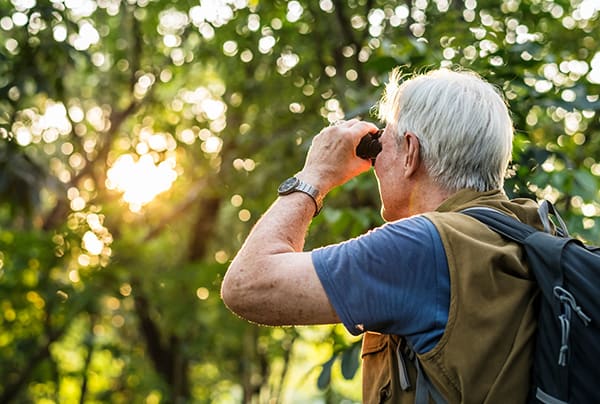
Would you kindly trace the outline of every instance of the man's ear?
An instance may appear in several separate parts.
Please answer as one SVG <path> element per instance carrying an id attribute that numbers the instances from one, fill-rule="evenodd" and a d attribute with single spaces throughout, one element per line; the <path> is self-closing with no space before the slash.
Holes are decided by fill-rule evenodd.
<path id="1" fill-rule="evenodd" d="M 410 132 L 406 132 L 404 136 L 406 143 L 406 152 L 404 162 L 404 174 L 405 178 L 408 178 L 415 174 L 419 168 L 421 163 L 420 158 L 420 144 L 418 139 L 415 134 Z"/>

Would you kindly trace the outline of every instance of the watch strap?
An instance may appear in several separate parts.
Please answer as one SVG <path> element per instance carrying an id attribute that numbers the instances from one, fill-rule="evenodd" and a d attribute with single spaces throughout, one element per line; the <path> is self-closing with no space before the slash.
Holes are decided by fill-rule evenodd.
<path id="1" fill-rule="evenodd" d="M 316 210 L 314 216 L 317 216 L 322 208 L 323 204 L 322 198 L 320 197 L 320 193 L 318 189 L 311 185 L 303 181 L 299 180 L 298 184 L 296 187 L 296 191 L 302 192 L 307 194 L 312 197 L 315 204 Z"/>

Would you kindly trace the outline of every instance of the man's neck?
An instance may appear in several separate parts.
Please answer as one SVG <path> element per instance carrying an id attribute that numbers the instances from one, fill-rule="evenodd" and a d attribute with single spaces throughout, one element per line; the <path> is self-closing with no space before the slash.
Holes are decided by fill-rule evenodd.
<path id="1" fill-rule="evenodd" d="M 434 184 L 430 184 L 427 186 L 420 187 L 411 194 L 408 206 L 408 212 L 410 216 L 427 212 L 435 211 L 447 198 L 453 194 L 453 192 L 448 191 Z"/>
<path id="2" fill-rule="evenodd" d="M 383 218 L 387 221 L 393 221 L 436 210 L 449 197 L 455 193 L 448 190 L 430 177 L 422 166 L 421 169 L 409 176 L 404 178 L 396 184 L 396 198 L 387 198 L 388 203 L 384 203 L 382 212 Z"/>

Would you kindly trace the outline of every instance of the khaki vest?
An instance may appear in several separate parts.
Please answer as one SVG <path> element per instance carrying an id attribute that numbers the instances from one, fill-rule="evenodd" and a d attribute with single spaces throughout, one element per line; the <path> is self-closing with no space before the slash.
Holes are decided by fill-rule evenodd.
<path id="1" fill-rule="evenodd" d="M 528 200 L 509 201 L 499 190 L 481 193 L 470 190 L 463 190 L 452 196 L 434 212 L 424 214 L 438 229 L 448 259 L 451 295 L 448 321 L 442 338 L 431 351 L 418 355 L 419 362 L 431 382 L 449 403 L 523 403 L 527 398 L 535 330 L 535 304 L 537 288 L 524 261 L 521 249 L 516 243 L 508 242 L 476 220 L 456 212 L 474 206 L 486 206 L 501 210 L 539 228 L 540 224 L 536 204 Z M 416 374 L 414 364 L 405 356 L 412 387 L 405 391 L 400 388 L 397 352 L 404 350 L 405 341 L 397 336 L 366 332 L 363 339 L 363 403 L 413 403 Z"/>

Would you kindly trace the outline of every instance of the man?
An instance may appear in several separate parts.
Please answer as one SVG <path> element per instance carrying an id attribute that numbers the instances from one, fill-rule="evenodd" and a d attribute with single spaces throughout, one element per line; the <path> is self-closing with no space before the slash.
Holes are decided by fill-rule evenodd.
<path id="1" fill-rule="evenodd" d="M 415 364 L 423 370 L 423 379 L 435 387 L 419 391 L 452 403 L 516 403 L 526 401 L 535 329 L 534 301 L 537 292 L 518 245 L 507 241 L 481 223 L 459 212 L 469 207 L 480 206 L 494 208 L 540 228 L 536 204 L 532 201 L 508 200 L 501 188 L 511 153 L 513 132 L 508 110 L 496 89 L 473 73 L 441 69 L 401 82 L 398 70 L 393 73 L 379 106 L 380 117 L 387 123 L 381 139 L 382 149 L 374 164 L 386 224 L 355 239 L 303 253 L 304 237 L 312 217 L 319 213 L 323 198 L 331 189 L 370 169 L 370 161 L 357 157 L 355 150 L 362 137 L 377 130 L 374 124 L 354 119 L 324 129 L 313 141 L 302 170 L 280 187 L 280 196 L 257 223 L 227 271 L 222 287 L 222 299 L 231 310 L 250 321 L 270 325 L 304 325 L 342 322 L 353 335 L 363 334 L 363 402 L 415 402 Z"/>

